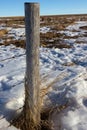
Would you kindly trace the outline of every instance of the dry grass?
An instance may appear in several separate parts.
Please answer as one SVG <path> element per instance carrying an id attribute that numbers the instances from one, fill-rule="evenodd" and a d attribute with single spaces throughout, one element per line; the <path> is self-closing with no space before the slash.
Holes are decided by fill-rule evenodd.
<path id="1" fill-rule="evenodd" d="M 50 41 L 49 40 L 41 43 L 41 45 L 44 47 L 51 48 L 55 47 L 53 48 L 59 48 L 60 49 L 65 48 L 69 48 L 67 49 L 72 48 L 72 46 L 68 44 L 67 44 L 62 40 L 58 40 L 60 39 L 56 40 Z"/>
<path id="2" fill-rule="evenodd" d="M 0 20 L 0 24 L 4 24 L 9 27 L 13 27 L 15 23 L 15 25 L 20 25 L 18 24 L 23 25 L 24 25 L 24 17 L 20 16 L 16 17 L 1 17 Z"/>
<path id="3" fill-rule="evenodd" d="M 79 37 L 77 36 L 72 36 L 74 37 L 68 36 L 67 36 L 64 34 L 62 34 L 57 32 L 62 30 L 64 31 L 68 25 L 73 25 L 75 21 L 81 20 L 85 20 L 86 22 L 87 18 L 87 15 L 56 15 L 54 16 L 41 16 L 40 19 L 40 23 L 41 21 L 40 26 L 42 27 L 47 26 L 51 28 L 51 31 L 43 34 L 44 33 L 40 33 L 40 46 L 52 48 L 52 47 L 59 48 L 71 48 L 71 46 L 66 44 L 65 42 L 64 44 L 64 39 L 68 39 L 73 38 L 75 39 Z M 0 18 L 0 24 L 2 24 L 2 23 L 6 25 L 6 27 L 12 27 L 17 28 L 21 26 L 19 25 L 24 25 L 25 18 L 23 17 L 2 17 L 4 18 Z M 18 47 L 26 48 L 25 47 L 25 40 L 14 40 L 14 37 L 12 37 L 8 38 L 6 34 L 8 33 L 7 30 L 0 30 L 0 38 L 5 41 L 3 44 L 0 44 L 1 45 L 6 45 L 13 44 L 17 46 Z M 87 30 L 87 26 L 83 26 L 83 27 L 80 28 L 83 29 Z M 87 34 L 84 34 L 85 37 Z M 10 39 L 10 41 L 7 40 Z M 73 32 L 75 31 L 74 29 Z"/>
<path id="4" fill-rule="evenodd" d="M 25 48 L 26 45 L 25 45 L 25 40 L 11 40 L 10 38 L 9 41 L 5 40 L 4 43 L 2 43 L 2 45 L 4 45 L 7 46 L 11 44 L 15 45 L 17 47 Z M 0 45 L 1 45 L 1 44 Z"/>
<path id="5" fill-rule="evenodd" d="M 47 109 L 42 112 L 41 113 L 41 120 L 39 126 L 35 127 L 37 126 L 34 126 L 34 123 L 30 120 L 27 125 L 26 121 L 27 123 L 26 119 L 25 121 L 24 112 L 21 113 L 21 115 L 10 122 L 11 125 L 15 126 L 15 127 L 20 129 L 21 130 L 53 130 L 53 125 L 49 118 L 50 118 L 51 114 L 52 115 L 56 110 L 58 114 L 59 113 L 68 107 L 70 105 L 67 103 L 63 106 L 58 106 L 60 107 L 56 106 L 55 108 L 55 106 L 52 108 L 47 108 L 49 109 L 45 108 Z"/>
<path id="6" fill-rule="evenodd" d="M 23 111 L 20 116 L 14 119 L 10 122 L 10 125 L 16 126 L 15 127 L 20 129 L 23 130 L 53 130 L 51 128 L 52 126 L 51 121 L 50 123 L 48 118 L 49 116 L 48 111 L 45 113 L 46 112 L 42 113 L 41 114 L 41 121 L 39 125 L 40 126 L 34 126 L 34 123 L 30 120 L 27 124 L 27 120 L 26 122 L 24 114 L 26 112 Z"/>
<path id="7" fill-rule="evenodd" d="M 1 38 L 6 34 L 8 33 L 8 30 L 4 29 L 0 30 L 0 38 Z"/>
<path id="8" fill-rule="evenodd" d="M 80 28 L 80 29 L 87 30 L 87 26 L 83 26 L 81 27 Z"/>

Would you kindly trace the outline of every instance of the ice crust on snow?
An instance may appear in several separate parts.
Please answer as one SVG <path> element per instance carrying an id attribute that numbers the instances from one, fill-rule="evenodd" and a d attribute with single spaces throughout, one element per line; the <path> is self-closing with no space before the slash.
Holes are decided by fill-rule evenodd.
<path id="1" fill-rule="evenodd" d="M 59 112 L 58 113 L 57 108 L 50 117 L 50 119 L 53 123 L 53 126 L 55 130 L 86 130 L 87 128 L 87 122 L 86 124 L 87 116 L 87 42 L 83 44 L 83 40 L 87 41 L 87 40 L 84 36 L 84 38 L 85 39 L 79 38 L 79 39 L 82 43 L 78 44 L 74 44 L 77 39 L 67 39 L 66 41 L 74 45 L 73 46 L 73 47 L 69 49 L 66 48 L 62 49 L 54 48 L 50 49 L 41 47 L 40 50 L 40 74 L 42 77 L 42 79 L 45 75 L 49 74 L 52 76 L 49 76 L 49 80 L 45 82 L 42 86 L 44 86 L 46 82 L 48 85 L 53 81 L 54 77 L 58 78 L 58 82 L 55 82 L 53 86 L 46 96 L 44 98 L 43 106 L 44 104 L 48 107 L 53 107 L 50 105 L 54 105 L 54 101 L 56 103 L 56 107 L 61 106 L 59 105 L 63 106 L 67 104 L 67 107 Z M 9 115 L 9 114 L 13 116 L 15 114 L 15 110 L 16 110 L 22 107 L 24 102 L 24 83 L 25 71 L 26 63 L 25 59 L 26 59 L 25 53 L 26 53 L 24 49 L 20 48 L 16 48 L 15 46 L 11 45 L 9 46 L 0 46 L 0 118 L 3 118 L 3 116 L 6 116 L 8 121 Z M 82 26 L 87 26 L 87 22 L 83 22 L 79 21 L 81 22 L 76 22 L 75 24 L 68 27 L 67 28 L 67 32 L 62 32 L 70 36 L 73 36 L 85 33 L 83 32 L 85 31 L 78 28 Z M 15 37 L 17 36 L 19 37 L 24 34 L 24 31 L 23 27 L 21 31 L 21 29 L 10 29 L 10 33 L 11 35 L 14 31 Z M 40 30 L 44 33 L 45 33 L 50 30 L 49 28 L 45 27 Z M 1 129 L 4 125 L 4 119 L 0 125 Z M 72 32 L 75 28 L 76 32 Z M 8 124 L 7 122 L 6 127 Z M 5 129 L 4 127 L 3 130 Z"/>

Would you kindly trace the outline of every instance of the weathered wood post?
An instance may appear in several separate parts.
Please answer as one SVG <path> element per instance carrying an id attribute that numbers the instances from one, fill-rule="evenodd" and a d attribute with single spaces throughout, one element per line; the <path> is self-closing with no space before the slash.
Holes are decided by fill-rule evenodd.
<path id="1" fill-rule="evenodd" d="M 35 127 L 39 125 L 40 121 L 40 101 L 39 103 L 40 99 L 39 100 L 40 96 L 39 94 L 40 90 L 40 84 L 39 67 L 39 52 L 40 36 L 40 24 L 39 7 L 39 3 L 25 3 L 25 25 L 26 41 L 26 74 L 25 91 L 25 109 L 26 121 L 28 121 L 29 125 L 29 129 L 30 128 L 32 129 L 30 125 L 32 125 L 32 123 Z"/>

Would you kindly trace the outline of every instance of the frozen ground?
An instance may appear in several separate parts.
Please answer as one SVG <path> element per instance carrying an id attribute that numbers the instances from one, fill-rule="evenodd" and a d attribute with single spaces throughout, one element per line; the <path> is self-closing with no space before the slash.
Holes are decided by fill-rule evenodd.
<path id="1" fill-rule="evenodd" d="M 54 130 L 86 130 L 87 128 L 87 38 L 82 39 L 81 35 L 85 33 L 87 33 L 87 30 L 82 30 L 78 27 L 85 26 L 87 26 L 87 22 L 77 22 L 73 25 L 67 27 L 65 32 L 61 32 L 59 33 L 64 33 L 69 36 L 75 36 L 79 35 L 78 39 L 73 38 L 71 39 L 64 39 L 66 40 L 68 44 L 72 44 L 72 48 L 68 49 L 67 48 L 62 49 L 54 48 L 50 49 L 41 47 L 40 50 L 40 74 L 42 78 L 48 75 L 49 79 L 44 82 L 42 86 L 48 85 L 52 82 L 54 78 L 57 79 L 57 80 L 48 92 L 44 98 L 42 106 L 49 107 L 53 107 L 54 105 L 54 110 L 51 115 L 49 119 L 53 122 L 53 126 Z M 6 127 L 4 126 L 8 126 L 9 115 L 14 116 L 15 112 L 15 110 L 17 110 L 23 106 L 24 98 L 24 83 L 25 69 L 26 63 L 25 50 L 21 48 L 17 48 L 13 45 L 7 46 L 2 45 L 4 46 L 0 46 L 0 117 L 1 121 L 0 122 L 0 130 L 8 130 L 4 128 Z M 15 29 L 9 28 L 9 35 L 13 35 L 14 37 L 18 39 L 23 35 L 24 35 L 24 29 Z M 49 31 L 51 29 L 45 27 L 41 28 L 41 32 L 45 33 Z M 63 107 L 63 109 L 59 111 L 58 109 L 59 105 Z M 76 43 L 77 40 L 81 40 L 81 43 L 79 44 Z M 12 128 L 12 130 L 15 130 L 15 128 Z M 75 32 L 72 31 L 74 30 Z"/>

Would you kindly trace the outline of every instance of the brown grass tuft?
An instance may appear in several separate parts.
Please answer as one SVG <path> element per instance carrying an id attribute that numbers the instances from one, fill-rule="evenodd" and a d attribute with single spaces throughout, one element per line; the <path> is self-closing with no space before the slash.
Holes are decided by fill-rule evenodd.
<path id="1" fill-rule="evenodd" d="M 83 26 L 81 27 L 80 28 L 80 29 L 87 30 L 87 26 Z"/>
<path id="2" fill-rule="evenodd" d="M 52 125 L 50 121 L 49 123 L 49 116 L 50 110 L 46 111 L 47 112 L 42 112 L 41 115 L 41 120 L 39 126 L 35 126 L 32 120 L 30 119 L 28 123 L 26 120 L 25 113 L 24 108 L 20 115 L 10 122 L 10 125 L 16 126 L 14 127 L 21 129 L 19 130 L 52 130 L 51 127 L 52 129 Z"/>
<path id="3" fill-rule="evenodd" d="M 1 38 L 6 34 L 8 33 L 8 30 L 4 29 L 0 30 L 0 38 Z"/>

